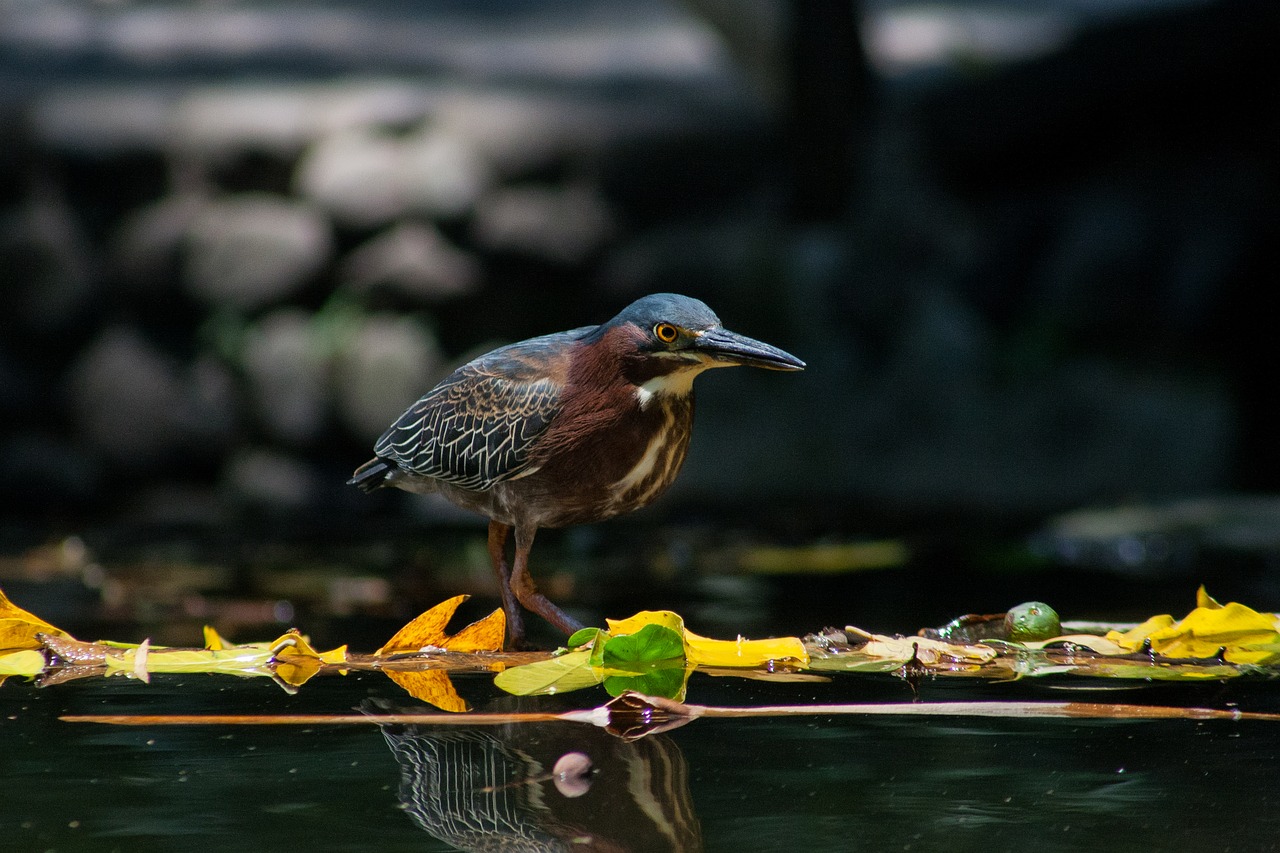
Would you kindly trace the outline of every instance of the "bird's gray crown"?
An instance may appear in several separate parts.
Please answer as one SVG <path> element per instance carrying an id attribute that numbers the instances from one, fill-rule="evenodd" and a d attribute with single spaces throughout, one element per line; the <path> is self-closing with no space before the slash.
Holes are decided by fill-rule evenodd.
<path id="1" fill-rule="evenodd" d="M 668 293 L 659 293 L 646 296 L 632 303 L 605 325 L 610 326 L 632 323 L 645 330 L 660 322 L 669 323 L 685 329 L 699 330 L 721 325 L 716 314 L 702 301 L 678 294 Z"/>

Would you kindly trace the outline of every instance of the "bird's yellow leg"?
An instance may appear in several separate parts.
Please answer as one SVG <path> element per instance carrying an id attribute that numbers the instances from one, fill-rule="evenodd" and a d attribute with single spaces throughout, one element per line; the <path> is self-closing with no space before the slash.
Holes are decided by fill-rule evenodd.
<path id="1" fill-rule="evenodd" d="M 505 555 L 505 548 L 510 526 L 491 520 L 488 531 L 488 551 L 497 580 L 506 621 L 507 647 L 514 650 L 522 641 L 524 634 L 523 622 L 520 607 L 511 585 L 511 578 Z"/>

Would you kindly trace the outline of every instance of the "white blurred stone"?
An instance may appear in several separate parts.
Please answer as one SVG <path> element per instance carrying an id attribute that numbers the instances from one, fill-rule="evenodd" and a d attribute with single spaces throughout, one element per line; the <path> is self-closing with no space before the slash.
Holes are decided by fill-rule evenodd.
<path id="1" fill-rule="evenodd" d="M 403 139 L 399 147 L 398 182 L 402 195 L 405 213 L 441 218 L 456 218 L 469 213 L 479 197 L 494 183 L 493 171 L 464 138 L 429 128 Z"/>
<path id="2" fill-rule="evenodd" d="M 401 145 L 396 139 L 367 127 L 346 130 L 326 137 L 311 147 L 298 165 L 294 183 L 298 192 L 328 212 L 341 224 L 356 227 L 372 227 L 386 223 L 403 213 L 404 203 L 399 184 L 398 164 Z"/>
<path id="3" fill-rule="evenodd" d="M 359 328 L 345 338 L 335 366 L 335 388 L 339 415 L 348 428 L 360 438 L 372 442 L 416 400 L 432 387 L 443 375 L 446 366 L 433 335 L 419 323 L 411 318 L 389 314 L 378 314 L 366 318 Z"/>
<path id="4" fill-rule="evenodd" d="M 455 93 L 443 99 L 433 119 L 443 132 L 465 141 L 503 177 L 516 177 L 551 166 L 598 144 L 602 128 L 583 109 L 562 98 L 555 99 L 522 93 L 518 95 L 493 91 Z"/>
<path id="5" fill-rule="evenodd" d="M 333 250 L 330 229 L 323 217 L 309 206 L 283 200 L 267 194 L 249 193 L 210 202 L 194 217 L 185 239 L 184 282 L 192 293 L 210 303 L 251 310 L 282 300 L 295 293 L 323 268 Z"/>
<path id="6" fill-rule="evenodd" d="M 406 222 L 368 241 L 353 251 L 342 265 L 341 278 L 359 292 L 387 289 L 417 301 L 432 302 L 453 297 L 474 291 L 479 284 L 481 273 L 480 265 L 471 255 L 453 245 L 436 229 L 428 225 Z"/>
<path id="7" fill-rule="evenodd" d="M 397 81 L 364 81 L 314 85 L 234 84 L 200 87 L 187 92 L 176 104 L 173 119 L 174 139 L 183 150 L 216 156 L 258 150 L 286 156 L 294 154 L 321 137 L 362 126 L 381 125 L 401 125 L 422 119 L 432 101 L 431 90 Z"/>
<path id="8" fill-rule="evenodd" d="M 330 212 L 338 222 L 355 227 L 374 227 L 410 214 L 438 218 L 455 218 L 468 214 L 478 198 L 494 183 L 493 171 L 478 153 L 461 138 L 427 128 L 403 138 L 368 126 L 348 129 L 325 137 L 309 149 L 299 164 L 294 181 L 299 192 Z"/>
<path id="9" fill-rule="evenodd" d="M 518 186 L 499 190 L 485 197 L 477 207 L 473 224 L 473 233 L 476 243 L 490 250 L 525 254 L 564 264 L 579 264 L 602 247 L 615 231 L 613 216 L 606 202 L 594 188 L 584 185 L 571 185 L 567 187 Z"/>

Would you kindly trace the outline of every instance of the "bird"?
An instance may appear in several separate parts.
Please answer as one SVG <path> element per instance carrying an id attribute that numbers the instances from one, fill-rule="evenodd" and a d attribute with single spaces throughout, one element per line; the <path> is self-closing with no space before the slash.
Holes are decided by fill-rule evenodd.
<path id="1" fill-rule="evenodd" d="M 522 608 L 537 615 L 568 636 L 583 627 L 538 590 L 529 569 L 529 555 L 537 530 L 598 522 L 648 505 L 670 487 L 686 459 L 694 418 L 693 380 L 708 369 L 741 365 L 780 371 L 803 371 L 806 363 L 775 346 L 729 331 L 703 301 L 679 294 L 659 293 L 637 299 L 605 323 L 541 336 L 500 347 L 459 367 L 409 407 L 374 443 L 374 457 L 357 468 L 348 483 L 368 492 L 388 486 L 416 493 L 438 493 L 455 505 L 488 517 L 488 554 L 496 576 L 506 621 L 507 648 L 518 648 L 525 642 Z M 507 540 L 514 530 L 514 559 L 507 564 Z"/>

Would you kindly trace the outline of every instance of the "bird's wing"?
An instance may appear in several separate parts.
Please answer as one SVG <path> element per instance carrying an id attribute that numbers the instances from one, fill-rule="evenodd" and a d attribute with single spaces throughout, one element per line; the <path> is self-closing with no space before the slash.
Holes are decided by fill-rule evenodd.
<path id="1" fill-rule="evenodd" d="M 558 413 L 567 372 L 569 347 L 587 328 L 528 340 L 495 350 L 459 368 L 408 409 L 380 438 L 374 448 L 378 457 L 393 461 L 407 473 L 437 479 L 471 490 L 482 490 L 525 473 L 530 463 L 530 452 Z"/>

